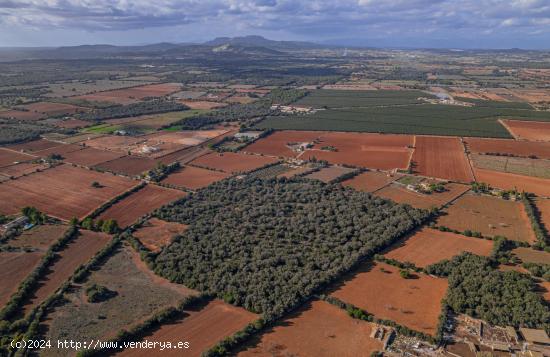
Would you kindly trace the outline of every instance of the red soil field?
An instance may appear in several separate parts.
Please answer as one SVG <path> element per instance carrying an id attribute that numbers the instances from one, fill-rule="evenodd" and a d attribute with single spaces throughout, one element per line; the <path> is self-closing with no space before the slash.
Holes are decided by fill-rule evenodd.
<path id="1" fill-rule="evenodd" d="M 33 156 L 16 151 L 8 150 L 9 149 L 0 148 L 0 167 L 3 167 L 12 165 L 19 162 L 31 161 L 36 157 L 33 157 Z"/>
<path id="2" fill-rule="evenodd" d="M 550 180 L 534 177 L 514 174 L 510 173 L 496 172 L 496 171 L 474 168 L 474 173 L 476 177 L 476 181 L 487 183 L 494 187 L 508 190 L 515 189 L 519 191 L 526 191 L 541 196 L 550 197 Z"/>
<path id="3" fill-rule="evenodd" d="M 55 122 L 54 125 L 58 127 L 70 129 L 78 128 L 82 128 L 88 126 L 92 124 L 91 122 L 77 119 L 69 119 L 67 120 L 63 120 Z"/>
<path id="4" fill-rule="evenodd" d="M 244 148 L 243 151 L 256 153 L 280 157 L 294 157 L 298 154 L 285 146 L 289 143 L 306 142 L 311 142 L 320 136 L 323 132 L 294 131 L 288 130 L 290 131 L 277 131 L 264 138 L 258 140 Z"/>
<path id="5" fill-rule="evenodd" d="M 84 264 L 109 242 L 111 237 L 106 234 L 84 230 L 80 230 L 79 236 L 68 244 L 65 249 L 59 253 L 61 258 L 54 263 L 50 268 L 50 272 L 39 282 L 39 286 L 27 303 L 22 307 L 26 315 L 33 307 L 38 305 L 62 285 L 74 272 L 80 265 Z"/>
<path id="6" fill-rule="evenodd" d="M 371 323 L 351 318 L 346 311 L 324 301 L 315 301 L 308 303 L 297 312 L 291 315 L 262 335 L 258 344 L 238 354 L 239 357 L 270 356 L 306 356 L 329 357 L 336 356 L 343 357 L 370 356 L 373 351 L 383 351 L 382 341 L 369 337 L 376 326 Z"/>
<path id="7" fill-rule="evenodd" d="M 363 309 L 379 318 L 392 320 L 411 329 L 431 335 L 435 335 L 441 310 L 441 301 L 445 296 L 448 284 L 447 280 L 415 273 L 417 277 L 413 279 L 403 279 L 399 273 L 399 268 L 383 263 L 377 263 L 367 266 L 366 264 L 352 279 L 345 281 L 339 289 L 332 293 L 334 297 Z"/>
<path id="8" fill-rule="evenodd" d="M 209 110 L 217 108 L 221 108 L 226 106 L 229 104 L 225 103 L 207 101 L 187 100 L 180 100 L 179 102 L 187 106 L 192 109 L 198 109 Z"/>
<path id="9" fill-rule="evenodd" d="M 522 260 L 522 262 L 527 262 L 541 264 L 550 264 L 550 253 L 548 252 L 536 250 L 529 248 L 523 247 L 513 249 L 512 253 L 516 256 Z"/>
<path id="10" fill-rule="evenodd" d="M 154 168 L 157 166 L 157 161 L 154 159 L 136 156 L 124 156 L 117 159 L 101 163 L 102 164 L 95 166 L 99 169 L 107 171 L 112 172 L 123 174 L 129 176 L 137 176 Z"/>
<path id="11" fill-rule="evenodd" d="M 502 120 L 506 127 L 516 139 L 532 141 L 550 141 L 550 122 L 535 122 L 531 121 L 509 120 Z"/>
<path id="12" fill-rule="evenodd" d="M 55 154 L 60 155 L 64 157 L 67 154 L 76 151 L 81 150 L 83 147 L 79 145 L 73 144 L 63 144 L 58 146 L 44 150 L 36 151 L 35 154 L 41 157 L 45 158 L 51 155 Z"/>
<path id="13" fill-rule="evenodd" d="M 196 159 L 197 158 L 205 155 L 212 152 L 208 147 L 204 147 L 204 145 L 200 145 L 202 146 L 197 146 L 184 149 L 162 157 L 157 160 L 167 165 L 175 162 L 179 162 L 181 164 L 186 164 Z"/>
<path id="14" fill-rule="evenodd" d="M 331 166 L 329 167 L 323 168 L 310 174 L 305 176 L 305 178 L 319 180 L 323 182 L 328 183 L 333 180 L 347 173 L 353 172 L 355 169 L 337 166 Z"/>
<path id="15" fill-rule="evenodd" d="M 486 256 L 490 256 L 493 246 L 493 241 L 467 237 L 449 232 L 441 232 L 438 230 L 427 228 L 423 228 L 415 233 L 385 255 L 388 258 L 394 259 L 403 262 L 410 262 L 419 267 L 425 267 L 445 259 L 449 259 L 464 252 L 470 252 L 477 255 Z"/>
<path id="16" fill-rule="evenodd" d="M 89 167 L 101 164 L 101 163 L 117 159 L 125 155 L 120 153 L 87 147 L 81 150 L 75 151 L 61 155 L 64 157 L 64 161 L 70 163 Z"/>
<path id="17" fill-rule="evenodd" d="M 11 178 L 16 178 L 49 168 L 47 164 L 22 163 L 13 165 L 0 168 L 0 175 Z"/>
<path id="18" fill-rule="evenodd" d="M 135 186 L 138 182 L 110 174 L 105 174 L 68 165 L 60 165 L 49 169 L 0 184 L 0 202 L 4 202 L 0 207 L 0 213 L 7 214 L 16 214 L 25 206 L 33 206 L 53 217 L 69 220 L 73 217 L 82 218 L 105 202 Z M 95 180 L 103 186 L 100 188 L 91 187 Z"/>
<path id="19" fill-rule="evenodd" d="M 102 149 L 116 151 L 127 153 L 130 147 L 144 140 L 134 137 L 124 136 L 110 135 L 108 136 L 103 136 L 91 139 L 86 141 L 85 144 L 86 146 Z"/>
<path id="20" fill-rule="evenodd" d="M 186 341 L 190 343 L 190 348 L 186 350 L 182 350 L 174 349 L 161 351 L 158 349 L 128 349 L 116 355 L 123 356 L 174 356 L 199 357 L 204 352 L 226 337 L 230 336 L 242 329 L 248 324 L 256 320 L 259 316 L 241 308 L 230 305 L 218 300 L 214 300 L 199 311 L 186 311 L 186 316 L 182 319 L 163 325 L 157 330 L 144 338 L 149 341 L 159 341 L 175 343 L 179 341 Z"/>
<path id="21" fill-rule="evenodd" d="M 465 154 L 463 146 L 459 138 L 417 136 L 416 141 L 415 148 L 412 160 L 415 164 L 414 170 L 424 176 L 433 177 L 468 183 L 474 180 L 471 171 L 469 163 Z"/>
<path id="22" fill-rule="evenodd" d="M 0 252 L 0 307 L 3 307 L 9 300 L 12 294 L 16 292 L 20 284 L 35 267 L 38 263 L 43 255 L 41 252 Z"/>
<path id="23" fill-rule="evenodd" d="M 255 155 L 251 155 L 239 153 L 226 152 L 224 153 L 211 153 L 193 160 L 190 164 L 196 166 L 216 170 L 220 170 L 227 173 L 231 173 L 235 174 L 247 172 L 278 161 L 277 159 L 270 157 Z"/>
<path id="24" fill-rule="evenodd" d="M 11 247 L 18 247 L 22 248 L 26 247 L 30 247 L 44 251 L 46 251 L 51 245 L 62 237 L 68 228 L 66 225 L 39 225 L 29 230 L 25 231 L 15 238 L 9 240 L 8 245 Z"/>
<path id="25" fill-rule="evenodd" d="M 322 134 L 318 143 L 315 144 L 312 150 L 306 150 L 303 154 L 298 156 L 302 159 L 309 159 L 314 157 L 321 160 L 326 160 L 331 163 L 336 164 L 347 164 L 362 167 L 383 170 L 388 170 L 397 168 L 404 169 L 408 167 L 412 150 L 407 147 L 412 146 L 414 141 L 414 136 L 406 135 L 379 134 L 367 133 L 356 133 L 328 132 Z M 338 151 L 324 151 L 320 149 L 326 146 L 333 146 Z"/>
<path id="26" fill-rule="evenodd" d="M 55 142 L 44 139 L 39 139 L 32 141 L 28 142 L 19 144 L 9 145 L 8 148 L 12 150 L 25 152 L 32 153 L 52 148 L 63 145 L 63 143 Z"/>
<path id="27" fill-rule="evenodd" d="M 296 131 L 278 131 L 265 138 L 259 140 L 246 147 L 244 151 L 276 156 L 299 157 L 306 160 L 314 157 L 335 164 L 346 164 L 363 167 L 385 170 L 400 168 L 404 169 L 408 167 L 411 151 L 408 147 L 413 145 L 414 137 L 409 135 L 395 135 L 387 134 L 330 132 Z M 309 143 L 316 142 L 311 150 L 307 149 L 303 153 L 295 152 L 286 146 L 290 143 Z M 337 151 L 320 150 L 326 146 L 333 146 Z"/>
<path id="28" fill-rule="evenodd" d="M 173 236 L 183 233 L 187 229 L 187 225 L 171 222 L 164 221 L 156 218 L 151 218 L 141 227 L 134 232 L 133 236 L 140 240 L 140 241 L 145 247 L 154 252 L 161 251 L 162 247 L 171 243 Z"/>
<path id="29" fill-rule="evenodd" d="M 549 233 L 550 231 L 550 199 L 545 199 L 537 198 L 535 204 L 540 214 L 540 218 L 541 222 Z"/>
<path id="30" fill-rule="evenodd" d="M 391 184 L 385 187 L 380 190 L 376 191 L 375 195 L 381 197 L 392 200 L 397 203 L 408 204 L 416 208 L 429 209 L 433 207 L 439 207 L 448 203 L 469 190 L 470 187 L 465 185 L 454 183 L 448 183 L 444 186 L 448 190 L 440 193 L 435 192 L 431 194 L 425 194 L 419 193 L 409 190 L 403 185 L 395 184 Z"/>
<path id="31" fill-rule="evenodd" d="M 83 112 L 89 110 L 89 109 L 69 104 L 60 103 L 42 102 L 35 103 L 19 106 L 33 112 L 44 114 L 47 116 L 56 116 L 66 114 L 74 114 L 79 112 Z"/>
<path id="32" fill-rule="evenodd" d="M 472 138 L 465 138 L 464 140 L 468 148 L 471 152 L 482 153 L 496 153 L 509 154 L 527 157 L 534 154 L 537 158 L 550 159 L 550 142 L 537 142 L 521 141 L 505 139 L 494 139 Z"/>
<path id="33" fill-rule="evenodd" d="M 207 186 L 214 182 L 219 181 L 230 176 L 231 175 L 223 172 L 209 170 L 197 167 L 190 166 L 186 166 L 171 174 L 161 182 L 162 183 L 194 190 L 202 188 Z"/>
<path id="34" fill-rule="evenodd" d="M 9 111 L 4 111 L 0 112 L 0 118 L 4 118 L 21 120 L 26 121 L 34 121 L 39 120 L 45 117 L 45 115 L 43 114 L 31 111 L 7 110 Z"/>
<path id="35" fill-rule="evenodd" d="M 399 178 L 401 176 L 375 171 L 367 171 L 356 176 L 349 180 L 343 182 L 342 185 L 348 187 L 354 188 L 356 190 L 366 192 L 374 192 L 380 189 Z"/>
<path id="36" fill-rule="evenodd" d="M 142 216 L 164 205 L 187 195 L 187 193 L 177 190 L 170 189 L 154 185 L 148 185 L 120 201 L 115 204 L 102 213 L 98 218 L 104 220 L 109 219 L 113 219 L 117 221 L 120 227 L 125 227 L 133 223 Z"/>
<path id="37" fill-rule="evenodd" d="M 512 240 L 523 241 L 531 243 L 535 241 L 535 237 L 528 218 L 522 203 L 514 201 L 504 200 L 496 197 L 470 194 L 466 194 L 458 199 L 446 209 L 446 215 L 443 215 L 438 218 L 437 224 L 462 231 L 468 230 L 481 232 L 484 236 L 493 236 L 500 235 Z"/>

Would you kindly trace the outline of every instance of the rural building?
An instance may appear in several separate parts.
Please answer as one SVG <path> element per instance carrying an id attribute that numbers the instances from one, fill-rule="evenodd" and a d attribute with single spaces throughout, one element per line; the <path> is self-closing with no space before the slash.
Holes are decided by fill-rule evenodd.
<path id="1" fill-rule="evenodd" d="M 6 231 L 10 229 L 20 227 L 26 225 L 28 222 L 28 218 L 25 216 L 21 216 L 3 225 L 2 228 Z"/>
<path id="2" fill-rule="evenodd" d="M 239 140 L 254 140 L 258 138 L 261 134 L 261 132 L 257 131 L 250 131 L 246 132 L 240 132 L 235 134 L 234 137 Z"/>

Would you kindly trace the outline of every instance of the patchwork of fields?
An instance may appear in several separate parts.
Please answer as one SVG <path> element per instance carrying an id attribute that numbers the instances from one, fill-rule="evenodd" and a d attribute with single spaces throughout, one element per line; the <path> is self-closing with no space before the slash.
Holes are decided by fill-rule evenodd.
<path id="1" fill-rule="evenodd" d="M 544 249 L 550 224 L 550 113 L 543 102 L 550 96 L 545 88 L 483 88 L 488 83 L 515 83 L 511 74 L 493 75 L 494 68 L 470 66 L 458 74 L 441 74 L 438 65 L 419 62 L 418 68 L 399 80 L 400 67 L 390 65 L 394 52 L 369 67 L 337 67 L 329 63 L 301 70 L 313 73 L 312 78 L 294 75 L 290 65 L 283 76 L 267 69 L 260 82 L 199 64 L 180 72 L 177 64 L 136 66 L 128 70 L 90 71 L 93 80 L 73 80 L 3 88 L 13 102 L 0 102 L 0 125 L 25 125 L 33 133 L 19 137 L 22 131 L 3 130 L 0 153 L 0 311 L 3 333 L 17 339 L 38 326 L 35 337 L 55 340 L 124 339 L 139 341 L 190 341 L 191 348 L 184 350 L 117 350 L 110 354 L 133 356 L 200 356 L 204 353 L 246 356 L 376 356 L 390 345 L 391 355 L 419 355 L 447 352 L 442 323 L 465 313 L 477 318 L 492 301 L 500 303 L 484 324 L 545 327 L 539 322 L 550 316 L 537 310 L 550 298 L 548 281 L 532 269 L 544 269 L 550 258 Z M 17 230 L 5 224 L 23 214 L 28 216 Z M 534 193 L 529 202 L 503 189 Z M 52 348 L 39 355 L 64 356 L 66 351 Z M 544 74 L 512 68 L 531 79 Z M 383 68 L 384 76 L 372 77 L 373 68 Z M 509 308 L 516 298 L 522 307 Z M 76 226 L 77 235 L 65 237 Z M 501 242 L 497 235 L 516 242 Z"/>

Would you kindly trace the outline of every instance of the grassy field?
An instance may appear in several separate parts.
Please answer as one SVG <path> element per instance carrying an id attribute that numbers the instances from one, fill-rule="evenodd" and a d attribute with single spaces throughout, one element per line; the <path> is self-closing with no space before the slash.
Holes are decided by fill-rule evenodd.
<path id="1" fill-rule="evenodd" d="M 366 107 L 390 105 L 418 104 L 423 102 L 418 97 L 431 97 L 430 95 L 420 91 L 413 90 L 407 91 L 391 90 L 369 91 L 352 91 L 330 90 L 316 90 L 296 102 L 295 105 L 309 106 L 318 108 L 325 107 L 332 108 L 355 107 Z"/>
<path id="2" fill-rule="evenodd" d="M 187 111 L 181 111 L 150 115 L 144 115 L 142 120 L 138 120 L 122 124 L 113 124 L 105 123 L 86 128 L 81 131 L 85 133 L 106 134 L 110 134 L 118 130 L 138 129 L 143 132 L 152 132 L 164 126 L 169 125 L 185 118 L 204 112 L 206 110 L 189 110 Z M 180 130 L 177 126 L 173 126 L 165 130 L 173 130 L 175 131 Z"/>
<path id="3" fill-rule="evenodd" d="M 500 108 L 485 106 L 466 107 L 445 105 L 421 104 L 417 105 L 409 105 L 321 110 L 309 115 L 281 117 L 269 117 L 256 125 L 256 129 L 305 130 L 327 130 L 413 134 L 466 136 L 511 138 L 510 133 L 496 120 L 500 118 L 512 118 L 524 120 L 550 121 L 550 112 L 507 108 Z"/>

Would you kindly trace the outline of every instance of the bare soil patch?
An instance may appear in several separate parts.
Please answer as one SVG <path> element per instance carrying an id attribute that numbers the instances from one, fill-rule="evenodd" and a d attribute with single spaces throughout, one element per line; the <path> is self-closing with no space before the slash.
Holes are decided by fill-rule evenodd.
<path id="1" fill-rule="evenodd" d="M 33 206 L 50 215 L 65 220 L 69 220 L 73 217 L 83 218 L 100 205 L 136 185 L 136 181 L 109 174 L 105 174 L 68 165 L 60 165 L 52 168 L 0 184 L 0 201 L 4 202 L 0 207 L 0 212 L 4 214 L 13 214 L 19 212 L 24 206 Z M 101 184 L 101 188 L 92 187 L 93 181 Z"/>
<path id="2" fill-rule="evenodd" d="M 518 202 L 505 200 L 495 197 L 470 194 L 466 194 L 458 199 L 445 210 L 447 214 L 440 217 L 437 222 L 438 225 L 448 227 L 462 231 L 468 230 L 481 232 L 483 235 L 490 236 L 501 235 L 513 240 L 522 241 L 531 243 L 535 241 L 535 237 L 522 203 Z"/>
<path id="3" fill-rule="evenodd" d="M 338 166 L 330 166 L 321 169 L 303 177 L 310 179 L 316 179 L 326 183 L 328 183 L 332 181 L 345 174 L 355 171 L 355 169 Z"/>
<path id="4" fill-rule="evenodd" d="M 16 151 L 0 148 L 0 168 L 3 167 L 13 165 L 22 162 L 32 161 L 35 157 L 27 154 Z"/>
<path id="5" fill-rule="evenodd" d="M 199 311 L 190 310 L 186 311 L 186 316 L 182 319 L 169 324 L 162 325 L 159 329 L 145 338 L 150 341 L 170 341 L 173 343 L 179 341 L 184 337 L 186 341 L 190 343 L 190 348 L 184 351 L 175 349 L 162 351 L 156 350 L 127 350 L 117 355 L 124 356 L 180 356 L 183 354 L 190 357 L 199 357 L 204 352 L 226 337 L 230 336 L 258 318 L 258 316 L 241 308 L 230 305 L 218 300 L 214 300 Z"/>
<path id="6" fill-rule="evenodd" d="M 28 153 L 32 153 L 52 148 L 63 145 L 63 143 L 56 142 L 44 139 L 36 140 L 19 144 L 9 145 L 8 148 L 12 150 L 24 152 Z"/>
<path id="7" fill-rule="evenodd" d="M 111 238 L 109 235 L 92 231 L 80 230 L 78 237 L 69 243 L 65 249 L 60 252 L 60 257 L 51 267 L 48 274 L 39 282 L 39 286 L 32 296 L 23 307 L 24 314 L 28 313 L 31 309 L 41 303 L 61 286 L 75 271 L 79 266 L 85 263 L 90 259 L 102 248 L 108 243 Z"/>
<path id="8" fill-rule="evenodd" d="M 519 258 L 524 262 L 534 263 L 541 264 L 550 264 L 550 253 L 543 251 L 536 250 L 529 248 L 523 247 L 513 249 L 512 253 Z"/>
<path id="9" fill-rule="evenodd" d="M 138 176 L 156 167 L 158 162 L 155 159 L 137 156 L 131 155 L 133 156 L 124 156 L 110 161 L 104 162 L 96 166 L 100 170 L 108 171 L 118 173 L 129 176 Z"/>
<path id="10" fill-rule="evenodd" d="M 382 342 L 370 337 L 376 326 L 371 323 L 351 318 L 345 311 L 324 301 L 315 300 L 306 304 L 303 308 L 289 316 L 262 335 L 260 340 L 254 347 L 250 347 L 238 354 L 239 357 L 251 356 L 315 356 L 324 357 L 339 356 L 343 357 L 370 356 L 371 352 L 383 350 Z"/>
<path id="11" fill-rule="evenodd" d="M 351 187 L 359 191 L 370 192 L 374 192 L 380 189 L 394 181 L 400 177 L 399 175 L 390 174 L 385 172 L 373 171 L 367 171 L 356 176 L 349 180 L 343 182 L 342 185 L 347 187 Z"/>
<path id="12" fill-rule="evenodd" d="M 503 120 L 507 129 L 508 129 L 515 138 L 523 140 L 534 141 L 543 141 L 547 142 L 550 141 L 550 122 L 537 122 L 531 121 L 509 120 Z"/>
<path id="13" fill-rule="evenodd" d="M 16 292 L 19 285 L 36 266 L 44 254 L 41 252 L 0 252 L 0 307 L 3 307 L 9 300 L 12 294 Z"/>
<path id="14" fill-rule="evenodd" d="M 162 181 L 163 183 L 179 187 L 181 187 L 193 190 L 200 189 L 220 180 L 224 179 L 230 176 L 230 174 L 224 172 L 214 171 L 192 166 L 186 166 L 171 174 Z"/>
<path id="15" fill-rule="evenodd" d="M 14 119 L 18 120 L 29 121 L 36 121 L 42 119 L 46 117 L 46 115 L 32 111 L 10 110 L 6 111 L 4 111 L 0 112 L 0 118 Z"/>
<path id="16" fill-rule="evenodd" d="M 13 165 L 0 168 L 0 176 L 3 176 L 14 179 L 23 176 L 36 172 L 47 169 L 49 167 L 47 164 L 43 164 L 24 162 L 26 163 L 22 163 Z"/>
<path id="17" fill-rule="evenodd" d="M 120 227 L 125 227 L 133 223 L 142 216 L 164 205 L 187 195 L 187 193 L 177 190 L 170 189 L 150 184 L 113 205 L 101 214 L 98 218 L 104 220 L 109 219 L 113 219 L 117 221 Z"/>
<path id="18" fill-rule="evenodd" d="M 134 232 L 133 236 L 140 240 L 140 241 L 145 247 L 154 252 L 157 252 L 161 250 L 163 246 L 170 244 L 174 236 L 181 234 L 187 229 L 187 225 L 177 223 L 173 222 L 169 222 L 155 218 L 151 218 L 141 227 Z"/>
<path id="19" fill-rule="evenodd" d="M 459 138 L 418 136 L 417 135 L 414 153 L 412 159 L 414 164 L 413 170 L 424 176 L 433 177 L 468 183 L 474 180 L 471 171 L 463 146 Z"/>
<path id="20" fill-rule="evenodd" d="M 550 142 L 534 142 L 505 139 L 495 139 L 473 138 L 465 138 L 464 140 L 467 145 L 467 147 L 471 152 L 484 154 L 489 153 L 497 153 L 528 157 L 533 155 L 539 158 L 546 159 L 550 159 Z"/>
<path id="21" fill-rule="evenodd" d="M 385 255 L 388 258 L 394 259 L 403 262 L 410 262 L 419 267 L 425 267 L 445 259 L 449 259 L 464 252 L 469 252 L 477 255 L 486 256 L 490 256 L 493 246 L 493 242 L 488 240 L 467 237 L 449 232 L 441 232 L 437 230 L 428 228 L 423 228 L 399 244 Z"/>
<path id="22" fill-rule="evenodd" d="M 508 173 L 504 173 L 490 170 L 486 170 L 478 168 L 474 168 L 474 173 L 476 177 L 476 181 L 487 183 L 494 187 L 507 190 L 512 190 L 512 189 L 534 193 L 540 196 L 550 197 L 550 180 L 546 179 Z"/>
<path id="23" fill-rule="evenodd" d="M 65 163 L 67 162 L 78 165 L 90 167 L 98 165 L 104 162 L 111 161 L 124 156 L 124 154 L 111 151 L 103 150 L 88 147 L 81 150 L 71 152 L 63 155 Z"/>
<path id="24" fill-rule="evenodd" d="M 417 273 L 415 279 L 405 279 L 400 276 L 398 268 L 384 263 L 367 264 L 349 280 L 343 282 L 340 288 L 333 292 L 332 296 L 363 309 L 379 318 L 392 320 L 411 329 L 431 335 L 435 335 L 441 308 L 441 302 L 445 295 L 448 285 L 446 280 Z"/>
<path id="25" fill-rule="evenodd" d="M 38 102 L 34 103 L 20 106 L 17 108 L 23 108 L 29 111 L 38 113 L 43 114 L 46 116 L 55 116 L 73 114 L 80 112 L 88 111 L 88 108 L 81 107 L 69 104 L 60 103 L 44 102 Z"/>

